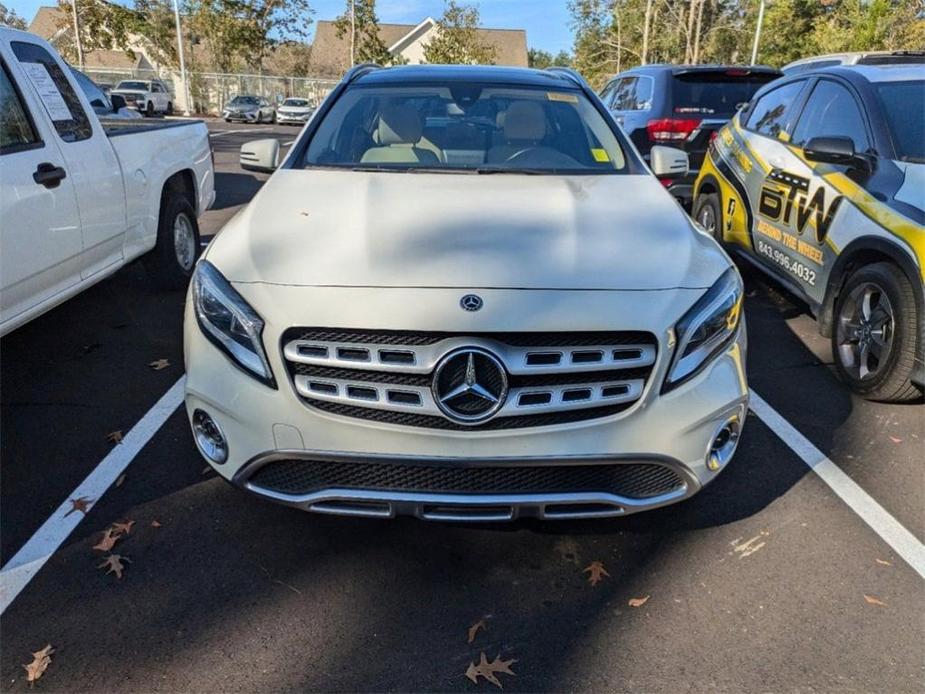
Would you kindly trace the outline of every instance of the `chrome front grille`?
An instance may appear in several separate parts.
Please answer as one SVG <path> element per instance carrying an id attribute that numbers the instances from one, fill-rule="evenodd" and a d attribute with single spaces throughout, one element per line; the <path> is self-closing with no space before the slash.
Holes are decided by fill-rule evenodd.
<path id="1" fill-rule="evenodd" d="M 282 340 L 283 353 L 297 394 L 308 405 L 328 412 L 388 423 L 443 429 L 493 429 L 556 424 L 603 416 L 624 410 L 640 398 L 656 359 L 656 341 L 652 334 L 641 332 L 530 333 L 488 333 L 464 334 L 399 331 L 374 331 L 294 328 L 285 333 Z M 463 348 L 477 348 L 491 353 L 504 365 L 509 389 L 492 419 L 476 424 L 461 424 L 445 416 L 434 395 L 433 376 L 443 357 Z"/>

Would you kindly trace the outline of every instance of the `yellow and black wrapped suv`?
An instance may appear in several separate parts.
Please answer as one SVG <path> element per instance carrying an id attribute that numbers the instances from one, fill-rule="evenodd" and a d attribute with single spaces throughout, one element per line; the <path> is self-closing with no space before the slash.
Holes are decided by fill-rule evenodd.
<path id="1" fill-rule="evenodd" d="M 806 301 L 817 318 L 821 333 L 830 337 L 838 375 L 857 393 L 871 400 L 899 401 L 917 398 L 925 376 L 923 361 L 923 274 L 925 266 L 925 65 L 881 65 L 826 68 L 805 72 L 767 84 L 714 138 L 695 185 L 694 218 L 731 250 L 775 278 Z"/>

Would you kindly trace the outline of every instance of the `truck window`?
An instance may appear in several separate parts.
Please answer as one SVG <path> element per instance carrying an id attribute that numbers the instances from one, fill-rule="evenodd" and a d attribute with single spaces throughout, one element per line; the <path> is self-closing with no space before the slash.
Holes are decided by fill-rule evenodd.
<path id="1" fill-rule="evenodd" d="M 49 113 L 56 131 L 64 142 L 76 142 L 90 138 L 92 134 L 92 127 L 87 115 L 65 74 L 51 55 L 41 46 L 31 43 L 15 41 L 9 44 L 25 71 L 31 65 L 40 65 L 44 67 L 64 102 L 64 114 L 53 108 Z"/>
<path id="2" fill-rule="evenodd" d="M 9 75 L 5 63 L 0 70 L 0 112 L 0 155 L 12 153 L 42 146 L 42 142 L 38 137 L 31 122 L 25 106 Z"/>

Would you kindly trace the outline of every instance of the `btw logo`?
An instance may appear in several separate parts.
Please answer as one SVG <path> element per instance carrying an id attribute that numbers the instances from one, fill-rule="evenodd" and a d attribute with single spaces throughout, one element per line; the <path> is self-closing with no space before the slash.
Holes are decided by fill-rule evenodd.
<path id="1" fill-rule="evenodd" d="M 774 168 L 766 178 L 760 193 L 758 209 L 760 214 L 770 220 L 780 222 L 796 229 L 798 234 L 802 235 L 809 220 L 813 217 L 817 243 L 822 244 L 827 236 L 829 228 L 843 196 L 836 195 L 826 208 L 826 189 L 821 184 L 810 198 L 809 193 L 809 179 Z"/>

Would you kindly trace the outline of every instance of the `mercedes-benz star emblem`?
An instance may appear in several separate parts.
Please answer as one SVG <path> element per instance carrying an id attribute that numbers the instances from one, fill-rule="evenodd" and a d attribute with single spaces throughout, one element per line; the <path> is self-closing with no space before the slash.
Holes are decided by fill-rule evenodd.
<path id="1" fill-rule="evenodd" d="M 460 305 L 464 310 L 472 312 L 473 311 L 477 311 L 481 309 L 483 305 L 483 301 L 480 296 L 473 294 L 465 294 L 460 300 Z"/>
<path id="2" fill-rule="evenodd" d="M 434 399 L 441 411 L 451 420 L 465 424 L 477 424 L 490 418 L 503 406 L 508 390 L 507 374 L 503 365 L 492 353 L 474 347 L 466 347 L 451 352 L 444 357 L 435 370 L 432 388 Z"/>

